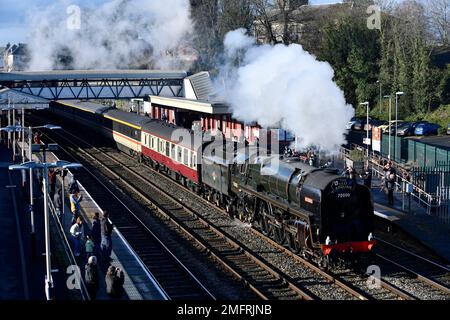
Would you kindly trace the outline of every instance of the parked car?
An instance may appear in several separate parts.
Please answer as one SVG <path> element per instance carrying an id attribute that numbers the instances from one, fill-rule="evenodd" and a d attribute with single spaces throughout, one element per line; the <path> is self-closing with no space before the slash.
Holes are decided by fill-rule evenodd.
<path id="1" fill-rule="evenodd" d="M 419 121 L 415 122 L 405 122 L 398 126 L 397 131 L 397 135 L 400 136 L 409 136 L 414 135 L 415 130 L 418 125 L 428 123 L 427 121 Z M 395 132 L 395 127 L 394 129 L 394 134 Z"/>
<path id="2" fill-rule="evenodd" d="M 417 127 L 415 129 L 415 135 L 436 135 L 438 134 L 438 130 L 440 127 L 440 125 L 432 123 L 424 123 L 417 125 Z"/>
<path id="3" fill-rule="evenodd" d="M 364 126 L 364 131 L 367 131 L 367 126 L 368 128 L 368 130 L 372 130 L 373 127 L 378 127 L 382 125 L 387 124 L 387 121 L 380 120 L 376 119 L 369 119 L 369 123 L 368 127 L 366 123 Z"/>
<path id="4" fill-rule="evenodd" d="M 447 135 L 450 135 L 450 124 L 449 122 L 447 129 Z"/>
<path id="5" fill-rule="evenodd" d="M 391 122 L 390 120 L 391 128 L 391 134 L 392 132 L 392 128 L 394 128 L 394 133 L 395 131 L 395 124 L 398 123 L 398 126 L 405 121 L 401 120 L 392 120 Z M 389 122 L 385 124 L 384 124 L 378 127 L 381 129 L 382 133 L 388 133 L 389 126 Z"/>
<path id="6" fill-rule="evenodd" d="M 358 117 L 353 117 L 349 122 L 347 125 L 346 129 L 349 130 L 362 130 L 363 127 L 366 122 L 366 118 Z M 370 117 L 369 120 L 370 122 Z"/>

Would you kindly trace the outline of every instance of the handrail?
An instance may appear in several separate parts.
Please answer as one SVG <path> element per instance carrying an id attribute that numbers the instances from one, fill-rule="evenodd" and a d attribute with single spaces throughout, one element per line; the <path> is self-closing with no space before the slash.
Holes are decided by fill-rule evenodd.
<path id="1" fill-rule="evenodd" d="M 51 215 L 53 220 L 58 227 L 57 229 L 58 233 L 61 238 L 65 253 L 66 257 L 71 265 L 75 265 L 79 267 L 70 244 L 70 242 L 66 235 L 64 228 L 60 220 L 57 215 L 55 206 L 49 194 L 47 194 L 48 204 Z M 89 301 L 90 297 L 83 277 L 82 277 L 81 273 L 77 276 L 80 282 L 80 292 L 83 299 Z M 42 157 L 40 153 L 35 156 L 39 162 L 42 162 Z M 25 154 L 25 157 L 28 158 L 28 154 Z M 27 159 L 30 161 L 33 159 Z M 38 174 L 41 175 L 41 173 Z"/>
<path id="2" fill-rule="evenodd" d="M 413 188 L 412 197 L 418 200 L 418 202 L 424 204 L 427 208 L 427 213 L 430 214 L 432 208 L 439 208 L 442 200 L 440 196 L 436 196 L 429 193 L 407 180 L 401 175 L 397 175 L 395 183 L 396 187 L 404 193 L 403 186 L 405 183 L 412 184 Z M 381 177 L 384 175 L 381 168 L 382 166 L 382 161 L 389 161 L 389 159 L 379 156 L 372 154 L 368 160 L 371 163 L 372 173 L 376 173 L 377 177 Z M 351 150 L 345 147 L 341 147 L 340 152 L 342 157 L 347 157 Z M 392 161 L 397 168 L 401 171 L 405 170 L 398 164 L 394 161 Z"/>
<path id="3" fill-rule="evenodd" d="M 53 219 L 58 226 L 57 230 L 60 235 L 63 239 L 64 248 L 67 256 L 72 266 L 73 265 L 78 265 L 72 249 L 70 245 L 69 239 L 67 238 L 66 233 L 62 224 L 58 216 L 57 217 L 56 209 L 50 195 L 48 195 L 48 200 L 49 208 Z M 78 277 L 80 281 L 80 292 L 84 300 L 91 300 L 84 280 L 80 273 Z"/>

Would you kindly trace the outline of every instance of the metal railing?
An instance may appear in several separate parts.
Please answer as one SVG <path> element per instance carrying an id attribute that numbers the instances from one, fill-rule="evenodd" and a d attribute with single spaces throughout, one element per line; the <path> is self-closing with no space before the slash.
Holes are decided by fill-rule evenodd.
<path id="1" fill-rule="evenodd" d="M 49 207 L 49 212 L 51 215 L 54 225 L 58 227 L 51 231 L 55 231 L 58 236 L 64 250 L 64 254 L 66 262 L 66 267 L 73 266 L 77 266 L 76 272 L 79 274 L 76 275 L 80 285 L 79 291 L 81 296 L 83 300 L 90 300 L 90 298 L 84 278 L 82 275 L 71 246 L 71 242 L 67 236 L 67 234 L 61 221 L 58 216 L 56 208 L 49 194 L 47 194 L 48 203 Z M 38 161 L 42 163 L 42 156 L 40 153 L 35 155 Z M 27 153 L 25 153 L 25 157 L 28 161 L 32 161 L 32 159 L 28 159 Z M 17 141 L 18 151 L 22 147 Z M 40 181 L 40 179 L 36 179 L 33 181 Z M 43 173 L 39 172 L 38 174 L 39 176 Z M 22 161 L 26 161 L 23 158 Z M 43 189 L 40 190 L 43 192 Z"/>
<path id="2" fill-rule="evenodd" d="M 80 267 L 77 262 L 72 249 L 70 243 L 60 219 L 58 216 L 57 211 L 51 198 L 47 193 L 49 208 L 49 210 L 53 219 L 54 224 L 57 226 L 56 230 L 64 247 L 65 255 L 68 260 L 68 266 L 79 266 L 76 270 L 77 274 L 77 279 L 79 280 L 80 288 L 79 290 L 83 300 L 91 300 L 85 283 L 84 278 L 81 274 Z"/>
<path id="3" fill-rule="evenodd" d="M 402 196 L 409 195 L 421 205 L 425 207 L 427 214 L 431 215 L 433 210 L 441 207 L 443 203 L 441 197 L 427 192 L 409 180 L 405 178 L 407 170 L 397 163 L 393 161 L 392 162 L 397 171 L 396 179 L 395 183 L 396 189 L 402 191 Z M 372 169 L 372 175 L 382 179 L 384 178 L 384 164 L 390 160 L 378 154 L 372 153 L 369 158 L 365 157 L 365 161 L 369 161 Z M 341 158 L 348 158 L 351 150 L 343 147 L 341 149 Z M 412 193 L 406 193 L 406 187 L 408 184 L 412 185 Z M 361 147 L 354 145 L 354 149 L 361 149 Z"/>

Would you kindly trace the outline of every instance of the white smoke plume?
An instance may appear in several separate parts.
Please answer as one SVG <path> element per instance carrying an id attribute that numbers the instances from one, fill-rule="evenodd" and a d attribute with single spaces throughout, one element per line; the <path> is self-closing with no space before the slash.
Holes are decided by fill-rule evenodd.
<path id="1" fill-rule="evenodd" d="M 224 79 L 225 87 L 218 90 L 223 92 L 225 98 L 232 108 L 234 117 L 245 122 L 257 122 L 264 127 L 278 127 L 294 133 L 297 137 L 297 149 L 303 149 L 310 146 L 316 146 L 322 150 L 332 153 L 336 152 L 345 141 L 344 136 L 346 125 L 354 114 L 354 108 L 346 103 L 343 93 L 333 80 L 334 76 L 334 71 L 328 63 L 318 61 L 314 56 L 303 50 L 302 46 L 295 44 L 287 46 L 280 44 L 274 46 L 270 45 L 256 46 L 253 38 L 245 35 L 244 30 L 235 30 L 226 36 L 225 46 L 228 62 L 221 75 Z M 229 53 L 239 56 L 230 58 Z"/>
<path id="2" fill-rule="evenodd" d="M 190 15 L 190 4 L 188 0 L 110 0 L 100 5 L 91 5 L 81 8 L 79 23 L 79 27 L 76 26 L 76 12 L 67 12 L 67 8 L 74 4 L 74 1 L 61 0 L 43 10 L 33 8 L 29 15 L 29 24 L 31 28 L 28 41 L 31 53 L 30 70 L 45 70 L 69 68 L 74 69 L 125 69 L 133 66 L 138 68 L 143 65 L 161 69 L 178 68 L 188 68 L 195 54 L 190 48 L 189 41 L 193 26 Z M 70 25 L 70 19 L 75 19 L 74 27 Z"/>

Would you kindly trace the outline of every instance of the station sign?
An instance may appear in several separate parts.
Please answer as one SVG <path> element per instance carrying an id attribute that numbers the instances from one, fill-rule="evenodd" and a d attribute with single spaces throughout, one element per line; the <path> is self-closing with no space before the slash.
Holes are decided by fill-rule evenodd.
<path id="1" fill-rule="evenodd" d="M 381 129 L 377 127 L 373 127 L 372 130 L 372 150 L 375 151 L 381 152 Z"/>
<path id="2" fill-rule="evenodd" d="M 367 145 L 371 145 L 371 139 L 369 138 L 364 138 L 363 140 L 363 144 Z"/>

